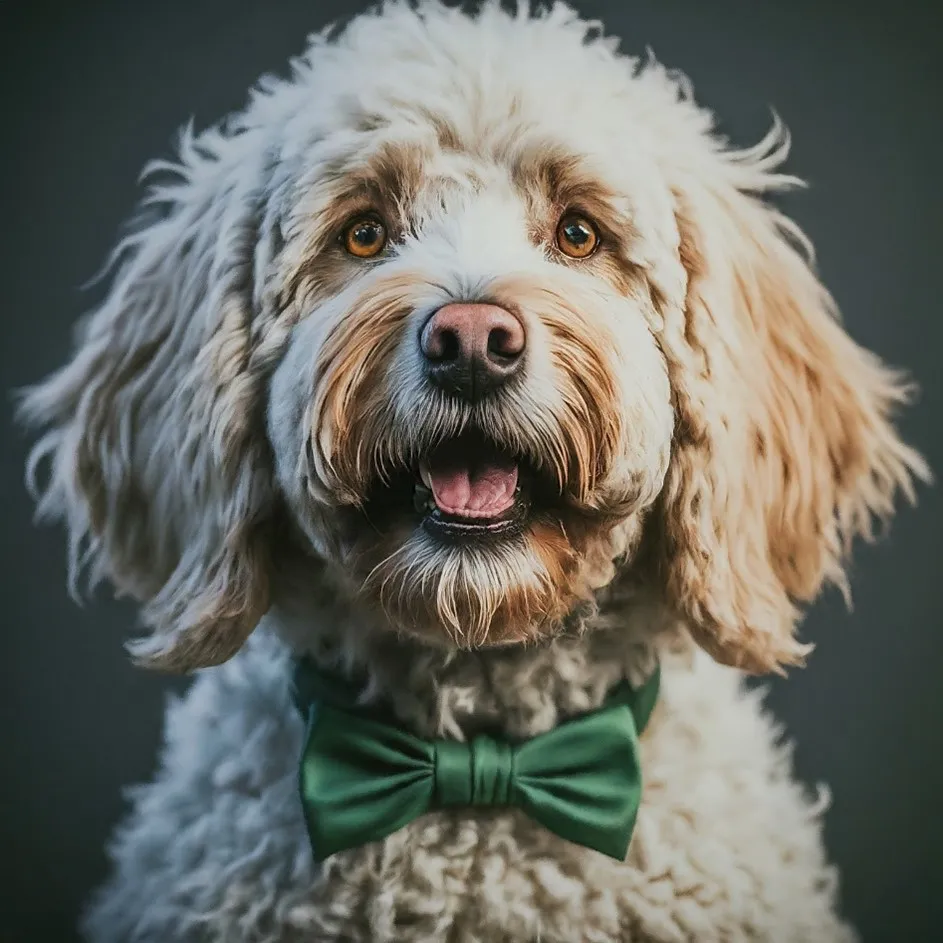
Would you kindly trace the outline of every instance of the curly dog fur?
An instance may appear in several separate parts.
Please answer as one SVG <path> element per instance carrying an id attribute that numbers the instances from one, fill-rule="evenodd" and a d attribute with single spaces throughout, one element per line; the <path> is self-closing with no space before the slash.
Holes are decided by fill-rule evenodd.
<path id="1" fill-rule="evenodd" d="M 24 418 L 44 430 L 30 465 L 50 468 L 38 492 L 40 513 L 68 525 L 71 581 L 104 579 L 141 602 L 147 632 L 131 649 L 148 666 L 199 673 L 185 698 L 170 705 L 158 776 L 133 792 L 133 810 L 113 840 L 114 875 L 89 907 L 84 930 L 95 943 L 351 941 L 853 941 L 837 910 L 837 878 L 820 840 L 826 796 L 808 796 L 792 776 L 788 747 L 742 676 L 801 663 L 809 649 L 795 638 L 800 611 L 829 581 L 846 589 L 843 566 L 855 536 L 867 537 L 929 471 L 891 425 L 909 384 L 848 336 L 812 267 L 806 237 L 764 198 L 800 183 L 780 170 L 789 142 L 779 121 L 756 147 L 736 151 L 717 135 L 683 75 L 617 53 L 616 44 L 564 6 L 509 12 L 489 1 L 471 16 L 433 2 L 391 2 L 334 34 L 314 36 L 286 79 L 263 78 L 244 110 L 214 129 L 184 132 L 177 161 L 158 163 L 143 213 L 114 252 L 111 291 L 83 324 L 73 360 L 24 397 Z M 290 659 L 297 653 L 368 678 L 365 699 L 388 699 L 400 723 L 424 735 L 465 739 L 486 725 L 529 737 L 599 703 L 622 676 L 640 682 L 660 661 L 663 691 L 642 741 L 644 796 L 627 860 L 619 863 L 554 836 L 514 810 L 437 811 L 381 841 L 313 864 L 296 787 L 303 726 L 290 701 Z M 520 529 L 480 541 L 444 542 L 420 521 L 422 499 L 442 504 L 430 455 L 476 434 L 531 489 Z M 448 396 L 430 381 L 418 340 L 436 312 L 455 302 L 491 304 L 520 325 L 527 355 L 513 381 L 489 397 Z M 349 252 L 351 225 L 365 218 L 384 242 L 373 258 Z M 582 258 L 561 243 L 563 221 L 576 218 L 599 244 Z"/>

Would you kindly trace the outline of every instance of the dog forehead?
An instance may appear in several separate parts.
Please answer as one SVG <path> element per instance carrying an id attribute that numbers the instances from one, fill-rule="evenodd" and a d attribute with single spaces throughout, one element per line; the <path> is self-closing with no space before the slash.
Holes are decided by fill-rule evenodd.
<path id="1" fill-rule="evenodd" d="M 471 92 L 449 103 L 448 111 L 435 111 L 425 97 L 426 90 L 417 87 L 410 96 L 391 100 L 383 116 L 375 112 L 368 121 L 353 107 L 333 125 L 326 126 L 301 159 L 302 173 L 326 201 L 338 193 L 371 192 L 399 205 L 404 212 L 437 214 L 452 205 L 465 205 L 468 195 L 490 196 L 510 204 L 527 203 L 531 209 L 542 203 L 565 205 L 575 195 L 578 203 L 590 190 L 626 216 L 636 215 L 664 189 L 656 161 L 634 146 L 620 147 L 602 128 L 583 121 L 562 120 L 541 104 L 530 113 L 512 96 L 491 100 L 486 107 L 477 105 Z"/>
<path id="2" fill-rule="evenodd" d="M 522 179 L 513 177 L 523 155 L 568 155 L 623 201 L 625 211 L 644 233 L 670 243 L 676 239 L 671 191 L 663 170 L 666 147 L 676 154 L 692 150 L 665 144 L 684 122 L 675 90 L 656 76 L 639 76 L 637 60 L 618 55 L 612 43 L 592 35 L 592 26 L 569 12 L 536 18 L 507 12 L 488 4 L 476 18 L 429 3 L 418 11 L 393 2 L 376 14 L 358 17 L 337 40 L 314 42 L 293 81 L 291 113 L 279 150 L 285 176 L 292 178 L 289 215 L 327 204 L 348 178 L 380 161 L 395 173 L 379 176 L 378 184 L 396 196 L 402 216 L 415 216 L 425 203 L 433 217 L 444 208 L 436 205 L 443 192 L 504 193 L 508 211 L 518 215 Z"/>
<path id="3" fill-rule="evenodd" d="M 645 151 L 649 130 L 632 117 L 639 95 L 635 80 L 637 61 L 617 54 L 613 43 L 596 36 L 594 26 L 562 7 L 541 16 L 503 11 L 497 3 L 486 3 L 474 18 L 431 2 L 414 9 L 396 2 L 385 4 L 378 13 L 356 17 L 335 41 L 316 40 L 305 55 L 304 89 L 298 99 L 302 111 L 324 131 L 356 133 L 387 129 L 402 137 L 419 134 L 432 126 L 440 144 L 496 150 L 509 137 L 544 134 L 570 146 L 570 151 L 603 153 L 617 143 L 634 151 Z"/>

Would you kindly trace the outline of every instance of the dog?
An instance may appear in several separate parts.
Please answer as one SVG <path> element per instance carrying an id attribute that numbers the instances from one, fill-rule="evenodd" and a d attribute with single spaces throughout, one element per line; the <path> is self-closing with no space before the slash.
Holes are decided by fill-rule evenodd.
<path id="1" fill-rule="evenodd" d="M 792 775 L 788 747 L 744 675 L 784 671 L 810 651 L 796 636 L 802 608 L 829 582 L 844 588 L 847 553 L 930 473 L 892 424 L 911 392 L 907 378 L 852 341 L 813 268 L 808 240 L 767 198 L 801 183 L 782 170 L 789 138 L 779 119 L 756 147 L 738 151 L 721 138 L 683 75 L 618 53 L 616 43 L 565 6 L 509 11 L 489 0 L 476 13 L 395 0 L 311 41 L 286 78 L 262 78 L 241 112 L 205 132 L 183 131 L 176 160 L 155 164 L 142 212 L 114 250 L 108 295 L 82 325 L 73 359 L 23 397 L 22 416 L 41 432 L 30 459 L 40 515 L 67 525 L 71 584 L 104 580 L 141 603 L 145 633 L 129 647 L 142 665 L 197 674 L 187 694 L 169 705 L 159 772 L 137 790 L 111 847 L 114 871 L 83 917 L 93 943 L 355 941 L 602 943 L 610 941 L 852 941 L 820 834 L 827 796 L 809 794 Z M 417 752 L 408 816 L 364 811 L 407 795 L 369 767 L 379 744 Z M 604 803 L 585 768 L 616 784 Z M 320 686 L 308 701 L 299 693 L 307 670 Z"/>

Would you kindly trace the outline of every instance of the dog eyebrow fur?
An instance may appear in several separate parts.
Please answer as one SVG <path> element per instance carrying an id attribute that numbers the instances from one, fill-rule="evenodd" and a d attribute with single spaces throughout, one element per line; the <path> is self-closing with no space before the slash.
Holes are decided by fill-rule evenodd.
<path id="1" fill-rule="evenodd" d="M 586 163 L 585 158 L 568 153 L 560 147 L 545 144 L 531 146 L 510 161 L 512 181 L 521 194 L 537 209 L 541 204 L 545 213 L 549 212 L 556 217 L 570 209 L 584 213 L 601 227 L 611 233 L 623 234 L 632 221 L 616 205 L 625 199 L 608 186 Z"/>
<path id="2" fill-rule="evenodd" d="M 403 142 L 386 142 L 358 163 L 353 164 L 347 161 L 333 173 L 328 173 L 328 178 L 336 180 L 336 189 L 331 199 L 327 220 L 317 227 L 323 232 L 336 230 L 348 218 L 356 213 L 373 210 L 379 213 L 390 230 L 391 237 L 396 231 L 401 232 L 408 224 L 408 208 L 415 199 L 423 182 L 424 169 L 427 163 L 427 154 L 419 145 Z"/>
<path id="3" fill-rule="evenodd" d="M 316 223 L 301 254 L 302 262 L 287 278 L 284 296 L 289 302 L 301 296 L 310 301 L 328 297 L 338 292 L 355 272 L 363 267 L 363 262 L 348 259 L 336 243 L 344 225 L 357 215 L 374 212 L 383 220 L 390 242 L 399 241 L 412 225 L 410 209 L 422 183 L 427 154 L 419 145 L 400 142 L 385 142 L 366 157 L 356 158 L 352 152 L 337 159 L 326 169 L 310 202 L 315 206 Z"/>
<path id="4" fill-rule="evenodd" d="M 553 245 L 559 219 L 568 212 L 584 215 L 596 225 L 602 239 L 603 251 L 585 260 L 573 261 L 561 256 L 561 263 L 587 268 L 610 281 L 622 294 L 627 295 L 636 289 L 644 277 L 638 265 L 630 259 L 629 250 L 638 235 L 629 212 L 624 208 L 625 198 L 607 185 L 582 156 L 571 154 L 558 145 L 532 145 L 517 155 L 511 162 L 512 181 L 524 200 L 533 227 L 532 238 L 536 244 Z"/>

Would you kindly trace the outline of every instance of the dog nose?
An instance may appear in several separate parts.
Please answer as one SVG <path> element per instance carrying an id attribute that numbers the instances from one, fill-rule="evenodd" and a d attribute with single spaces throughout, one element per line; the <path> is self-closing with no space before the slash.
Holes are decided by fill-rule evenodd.
<path id="1" fill-rule="evenodd" d="M 427 321 L 420 335 L 420 345 L 429 379 L 445 391 L 473 401 L 492 392 L 512 377 L 521 367 L 527 339 L 522 323 L 512 313 L 496 305 L 480 303 L 451 303 L 439 308 Z"/>

